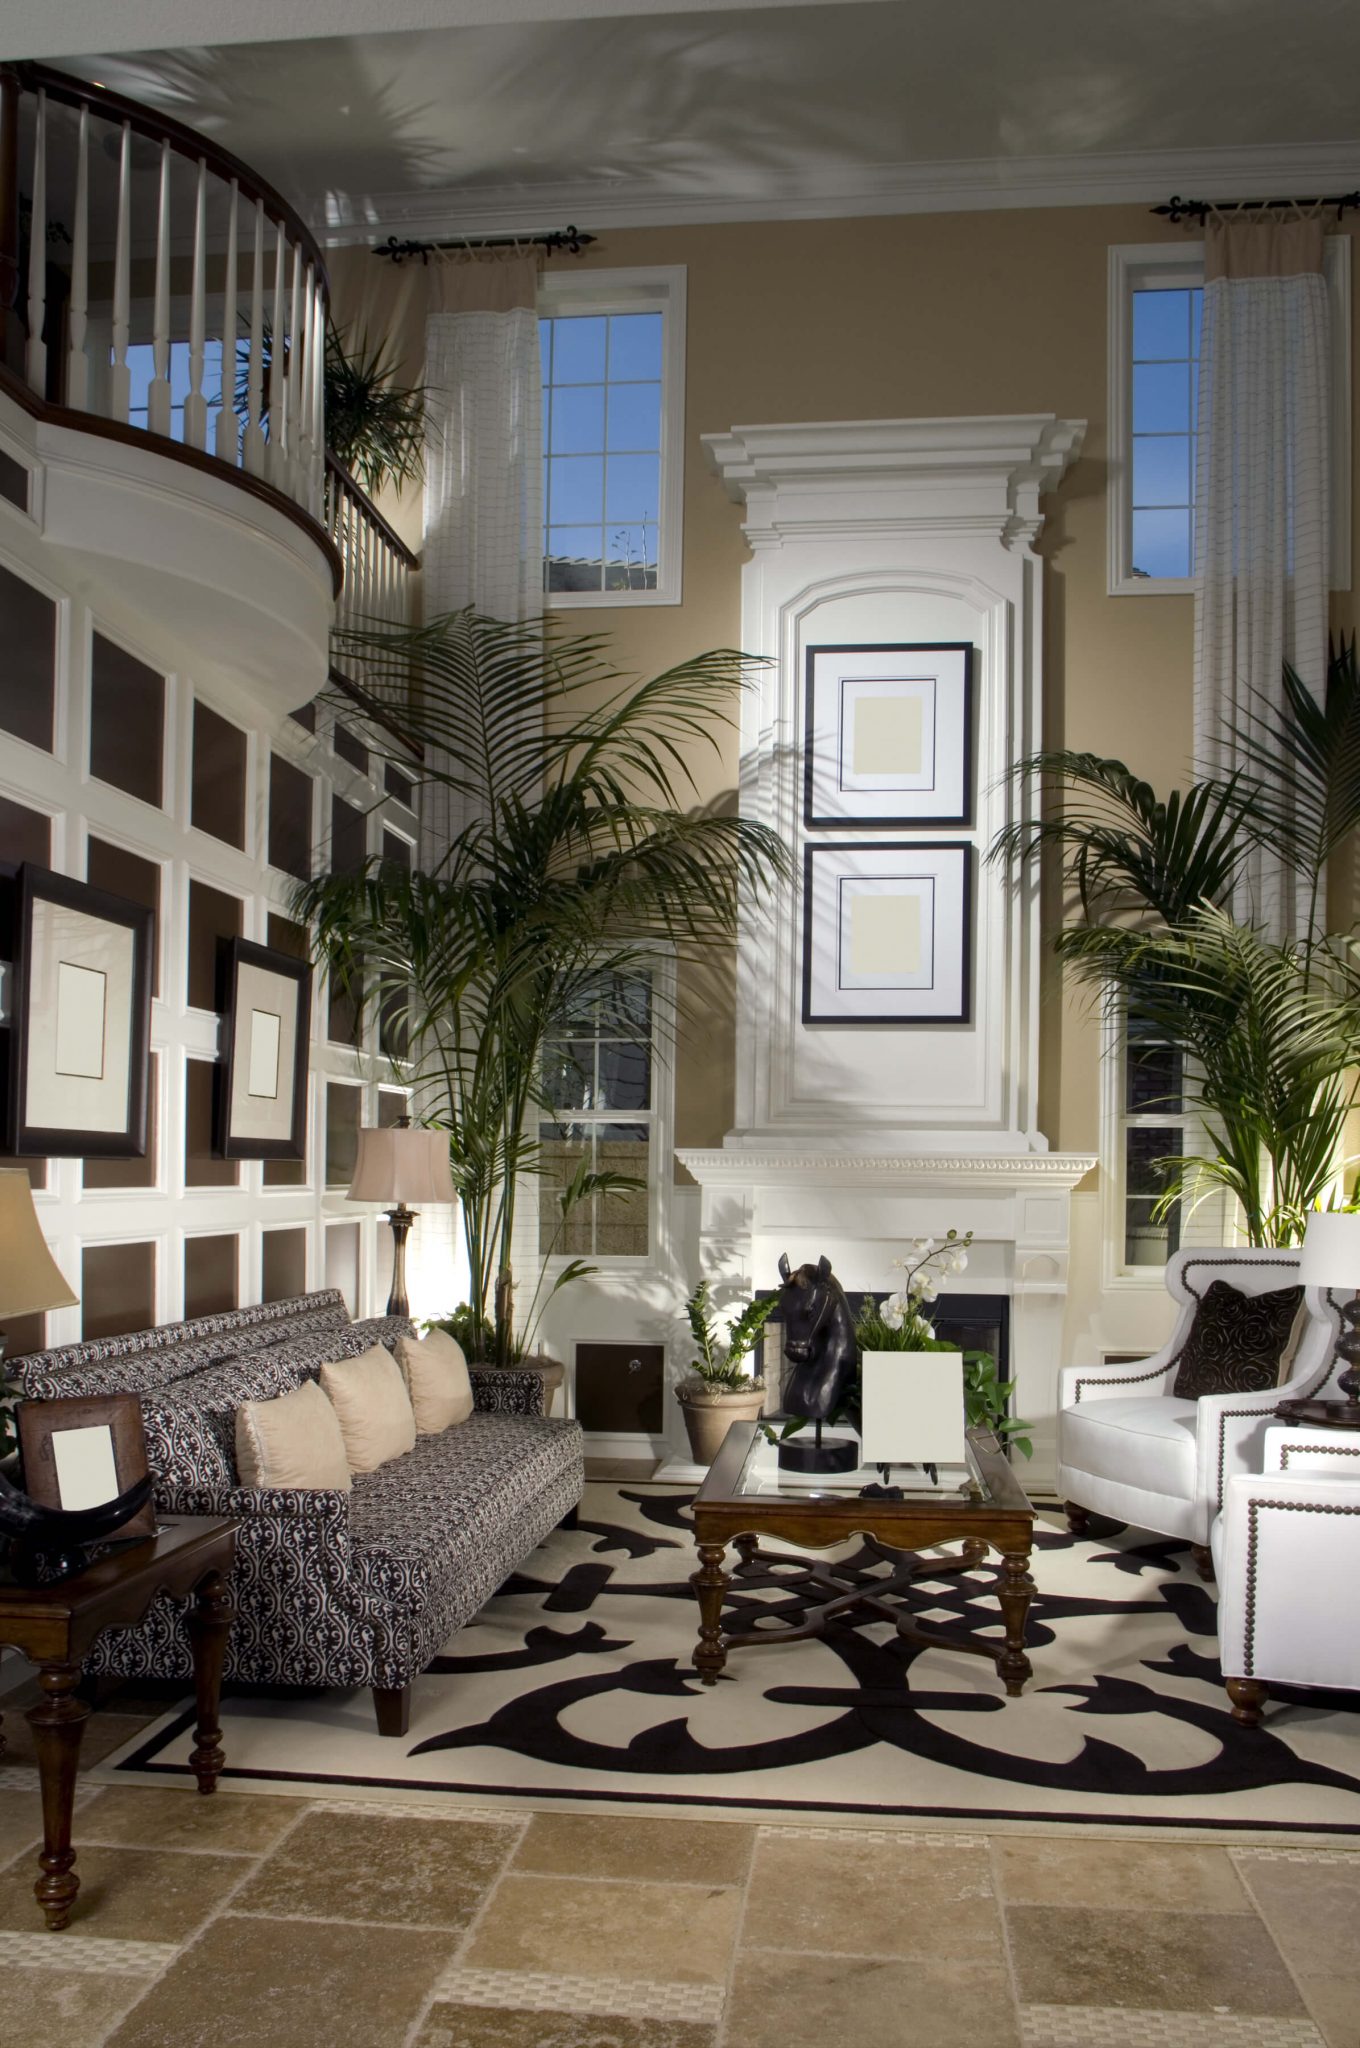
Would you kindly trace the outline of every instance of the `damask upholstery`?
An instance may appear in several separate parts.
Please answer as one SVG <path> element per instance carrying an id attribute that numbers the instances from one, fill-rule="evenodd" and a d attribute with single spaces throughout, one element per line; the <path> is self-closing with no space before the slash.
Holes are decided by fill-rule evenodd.
<path id="1" fill-rule="evenodd" d="M 1252 1393 L 1203 1394 L 1196 1400 L 1179 1397 L 1174 1389 L 1195 1319 L 1214 1283 L 1222 1280 L 1242 1294 L 1263 1296 L 1297 1284 L 1298 1252 L 1241 1248 L 1184 1249 L 1169 1261 L 1164 1280 L 1180 1311 L 1169 1342 L 1152 1357 L 1129 1364 L 1066 1368 L 1059 1373 L 1059 1491 L 1076 1513 L 1087 1510 L 1192 1543 L 1207 1562 L 1210 1527 L 1234 1474 L 1259 1470 L 1266 1428 L 1280 1399 L 1315 1395 L 1330 1382 L 1340 1309 L 1330 1290 L 1305 1290 L 1306 1319 L 1297 1340 L 1287 1382 Z"/>
<path id="2" fill-rule="evenodd" d="M 1210 1538 L 1217 1577 L 1220 1662 L 1225 1680 L 1360 1690 L 1360 1618 L 1352 1592 L 1360 1572 L 1360 1432 L 1277 1425 L 1265 1431 L 1262 1472 L 1228 1479 L 1222 1514 L 1215 1519 Z M 1259 1709 L 1249 1706 L 1240 1718 L 1251 1719 Z"/>
<path id="3" fill-rule="evenodd" d="M 239 1523 L 235 1588 L 238 1612 L 227 1647 L 227 1677 L 239 1682 L 402 1689 L 579 1500 L 583 1484 L 583 1441 L 579 1425 L 542 1417 L 542 1379 L 533 1372 L 472 1370 L 475 1414 L 451 1431 L 419 1438 L 413 1451 L 370 1473 L 355 1475 L 352 1491 L 241 1488 L 233 1457 L 235 1412 L 242 1401 L 266 1399 L 319 1376 L 321 1363 L 354 1356 L 412 1330 L 408 1319 L 383 1317 L 350 1324 L 339 1293 L 329 1292 L 175 1326 L 171 1342 L 159 1331 L 65 1347 L 24 1361 L 23 1386 L 29 1398 L 125 1389 L 140 1393 L 159 1512 L 232 1517 Z M 187 1678 L 193 1666 L 183 1607 L 163 1597 L 135 1629 L 111 1630 L 99 1639 L 88 1660 L 90 1669 L 130 1676 Z"/>

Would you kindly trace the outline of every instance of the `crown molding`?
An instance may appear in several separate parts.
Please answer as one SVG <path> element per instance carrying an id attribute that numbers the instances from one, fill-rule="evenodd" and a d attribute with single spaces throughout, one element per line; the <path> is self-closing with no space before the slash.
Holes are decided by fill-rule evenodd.
<path id="1" fill-rule="evenodd" d="M 1057 1153 L 942 1154 L 853 1156 L 822 1152 L 747 1151 L 735 1148 L 716 1150 L 677 1149 L 676 1158 L 700 1185 L 796 1186 L 904 1188 L 947 1182 L 954 1185 L 1040 1185 L 1071 1189 L 1097 1164 L 1096 1155 Z"/>
<path id="2" fill-rule="evenodd" d="M 314 229 L 322 243 L 335 246 L 396 236 L 414 238 L 538 231 L 570 220 L 589 230 L 642 228 L 940 212 L 1158 203 L 1176 193 L 1227 200 L 1351 189 L 1356 180 L 1357 144 L 1341 142 L 949 160 L 869 166 L 847 163 L 781 171 L 777 190 L 724 175 L 705 189 L 636 177 L 517 185 L 449 186 L 422 192 L 377 192 L 353 203 L 356 217 L 315 222 Z"/>

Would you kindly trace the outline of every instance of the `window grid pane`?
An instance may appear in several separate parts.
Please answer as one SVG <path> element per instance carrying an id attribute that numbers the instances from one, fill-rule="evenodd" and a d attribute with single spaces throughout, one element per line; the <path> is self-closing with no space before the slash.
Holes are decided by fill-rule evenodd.
<path id="1" fill-rule="evenodd" d="M 1138 288 L 1132 293 L 1131 452 L 1131 575 L 1150 578 L 1188 578 L 1194 569 L 1197 436 L 1198 363 L 1203 289 Z"/>
<path id="2" fill-rule="evenodd" d="M 658 584 L 661 463 L 661 398 L 662 314 L 643 313 L 623 315 L 559 315 L 540 318 L 540 338 L 543 375 L 545 587 L 546 591 L 653 590 Z"/>

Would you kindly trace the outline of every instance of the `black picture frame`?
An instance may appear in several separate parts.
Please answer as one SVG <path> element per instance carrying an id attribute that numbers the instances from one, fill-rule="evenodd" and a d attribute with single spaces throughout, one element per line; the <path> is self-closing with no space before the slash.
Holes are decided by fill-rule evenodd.
<path id="1" fill-rule="evenodd" d="M 24 862 L 13 880 L 13 998 L 6 1096 L 9 1147 L 20 1157 L 145 1157 L 147 1149 L 149 1055 L 154 914 L 150 908 L 46 868 Z M 30 1098 L 44 1090 L 51 1101 L 63 1076 L 64 1008 L 82 1041 L 79 1070 L 60 1091 L 62 1100 L 73 1108 L 82 1098 L 102 1108 L 98 1123 L 45 1119 Z M 62 911 L 107 929 L 58 932 Z M 98 977 L 103 1008 L 98 1025 L 92 1026 L 89 992 Z M 113 1073 L 93 1072 L 95 1038 L 101 1063 L 114 1062 Z M 65 983 L 67 975 L 86 994 L 76 994 Z M 54 961 L 57 950 L 71 955 Z"/>
<path id="2" fill-rule="evenodd" d="M 819 1027 L 937 1028 L 972 1024 L 974 848 L 970 841 L 864 842 L 839 840 L 810 843 L 804 849 L 803 898 L 802 1023 Z M 928 879 L 931 867 L 957 897 L 957 925 L 953 928 L 939 921 L 950 905 L 932 903 L 931 938 L 933 949 L 947 939 L 949 948 L 937 985 L 957 990 L 957 1000 L 946 999 L 938 1009 L 906 990 L 892 992 L 898 1000 L 878 1003 L 865 999 L 857 1008 L 852 989 L 844 988 L 844 1001 L 829 1004 L 818 988 L 825 980 L 814 971 L 820 957 L 816 918 L 816 871 L 822 865 L 837 882 L 890 879 L 918 882 Z M 880 858 L 886 868 L 903 870 L 900 874 L 873 875 L 867 871 Z M 849 871 L 858 861 L 867 872 L 837 876 L 837 866 Z M 839 966 L 834 981 L 839 992 L 842 980 Z"/>
<path id="3" fill-rule="evenodd" d="M 969 828 L 973 825 L 975 802 L 974 778 L 975 648 L 972 642 L 839 643 L 810 646 L 806 649 L 803 736 L 804 816 L 807 826 L 857 830 L 909 829 L 915 826 Z M 958 789 L 958 802 L 931 803 L 927 801 L 876 804 L 866 798 L 864 810 L 818 804 L 817 791 L 825 751 L 818 741 L 825 728 L 817 713 L 818 669 L 822 661 L 833 662 L 837 656 L 904 665 L 917 666 L 935 656 L 959 667 L 959 678 L 950 680 L 950 690 L 959 700 L 950 712 L 949 729 L 957 738 L 957 753 L 951 748 L 949 787 Z M 945 744 L 937 720 L 932 723 L 932 746 Z"/>
<path id="4" fill-rule="evenodd" d="M 218 1006 L 221 1017 L 221 1055 L 214 1077 L 214 1148 L 218 1156 L 230 1159 L 303 1160 L 306 1152 L 307 1090 L 312 992 L 311 963 L 248 940 L 235 938 L 220 942 L 218 961 Z M 279 1011 L 263 1013 L 276 1017 L 275 1077 L 277 1086 L 286 1083 L 291 1092 L 284 1131 L 268 1136 L 242 1127 L 248 1122 L 250 1045 L 243 1034 L 248 1030 L 241 1000 L 242 971 L 249 972 L 259 988 L 259 976 L 292 985 L 295 992 L 291 1009 L 291 1044 L 284 1042 L 290 1007 L 282 990 Z"/>

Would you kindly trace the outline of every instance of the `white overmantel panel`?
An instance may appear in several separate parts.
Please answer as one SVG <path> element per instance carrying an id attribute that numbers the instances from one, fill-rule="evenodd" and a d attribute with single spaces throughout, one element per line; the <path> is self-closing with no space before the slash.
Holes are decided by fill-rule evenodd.
<path id="1" fill-rule="evenodd" d="M 1042 524 L 1041 494 L 1058 481 L 1079 450 L 1084 423 L 1030 415 L 957 419 L 839 422 L 741 428 L 705 439 L 706 452 L 730 494 L 743 504 L 752 558 L 743 571 L 743 647 L 768 661 L 742 709 L 742 809 L 776 829 L 794 855 L 794 876 L 763 909 L 747 909 L 739 945 L 737 1120 L 728 1145 L 875 1151 L 1044 1150 L 1037 1126 L 1037 888 L 985 860 L 991 844 L 1022 798 L 1006 770 L 1041 743 L 1042 566 L 1033 546 Z M 810 841 L 891 842 L 893 828 L 804 827 L 802 729 L 807 649 L 822 644 L 875 644 L 962 640 L 974 645 L 976 715 L 973 824 L 901 835 L 971 843 L 974 848 L 972 1018 L 962 1025 L 808 1026 L 802 1022 L 802 857 Z"/>

